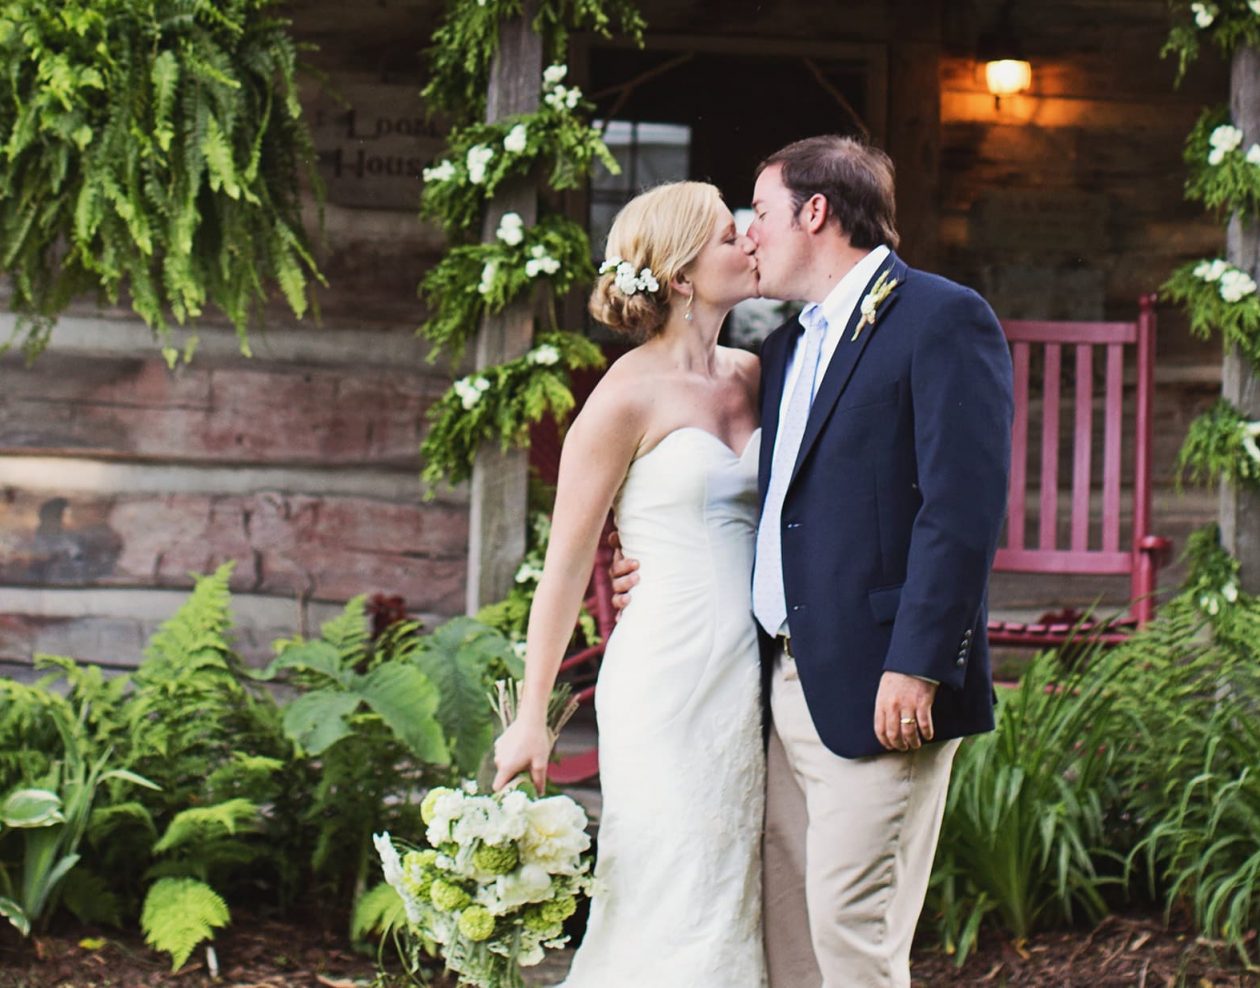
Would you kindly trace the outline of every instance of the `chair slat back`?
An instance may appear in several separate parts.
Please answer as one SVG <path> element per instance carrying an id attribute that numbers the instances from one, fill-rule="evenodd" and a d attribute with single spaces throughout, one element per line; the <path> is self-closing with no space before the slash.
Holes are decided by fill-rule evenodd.
<path id="1" fill-rule="evenodd" d="M 1149 458 L 1154 341 L 1153 296 L 1143 297 L 1136 322 L 1060 322 L 1008 320 L 1002 323 L 1012 350 L 1015 409 L 1012 440 L 1012 465 L 1005 541 L 997 554 L 995 570 L 1057 573 L 1130 574 L 1135 571 L 1138 545 L 1149 532 L 1150 508 Z M 1133 444 L 1131 539 L 1123 544 L 1125 442 Z M 1029 504 L 1037 505 L 1036 545 L 1027 545 Z M 1071 463 L 1070 490 L 1061 490 L 1060 461 L 1065 451 Z M 1065 532 L 1060 532 L 1060 500 L 1066 493 L 1071 508 Z M 1030 477 L 1029 456 L 1033 435 L 1039 426 L 1035 476 Z M 1126 360 L 1133 369 L 1133 399 L 1126 402 Z M 1036 398 L 1040 398 L 1040 422 L 1036 413 Z M 1061 450 L 1066 435 L 1071 449 Z M 1072 423 L 1060 423 L 1066 412 Z"/>

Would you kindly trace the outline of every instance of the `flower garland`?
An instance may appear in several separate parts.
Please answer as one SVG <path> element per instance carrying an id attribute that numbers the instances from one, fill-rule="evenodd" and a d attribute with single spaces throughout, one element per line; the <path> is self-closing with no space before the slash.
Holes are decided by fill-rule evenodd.
<path id="1" fill-rule="evenodd" d="M 500 222 L 494 242 L 454 246 L 425 276 L 419 291 L 431 314 L 418 331 L 435 345 L 429 357 L 434 360 L 444 347 L 450 347 L 450 359 L 456 363 L 461 359 L 467 342 L 474 336 L 483 313 L 497 313 L 543 280 L 549 283 L 552 292 L 560 296 L 578 284 L 593 277 L 588 238 L 581 227 L 567 218 L 549 215 L 533 227 L 526 227 L 518 213 L 507 213 Z"/>
<path id="2" fill-rule="evenodd" d="M 1222 0 L 1198 2 L 1187 2 L 1183 0 L 1169 0 L 1174 22 L 1169 37 L 1161 50 L 1161 57 L 1176 55 L 1178 62 L 1175 80 L 1179 84 L 1190 64 L 1197 59 L 1200 51 L 1201 36 L 1206 34 L 1226 58 L 1240 45 L 1260 46 L 1260 0 Z"/>
<path id="3" fill-rule="evenodd" d="M 570 371 L 603 366 L 603 354 L 593 342 L 574 333 L 548 333 L 538 336 L 535 347 L 518 359 L 478 371 L 457 381 L 429 410 L 430 429 L 419 449 L 425 462 L 421 477 L 430 487 L 427 496 L 432 497 L 435 485 L 441 481 L 454 485 L 470 478 L 477 451 L 485 441 L 497 441 L 502 449 L 527 443 L 529 426 L 548 414 L 561 421 L 575 406 L 570 384 Z"/>
<path id="4" fill-rule="evenodd" d="M 1222 399 L 1192 423 L 1178 458 L 1178 470 L 1193 483 L 1214 483 L 1219 478 L 1260 488 L 1260 421 L 1247 420 L 1228 400 Z"/>
<path id="5" fill-rule="evenodd" d="M 421 199 L 421 214 L 440 224 L 448 236 L 474 229 L 489 201 L 506 178 L 528 172 L 537 161 L 551 162 L 547 182 L 556 191 L 577 187 L 597 161 L 616 174 L 619 169 L 597 130 L 577 115 L 594 109 L 577 88 L 562 85 L 568 67 L 554 64 L 543 72 L 543 103 L 537 112 L 507 117 L 493 123 L 474 122 L 453 129 L 448 137 L 448 154 L 422 172 L 425 184 Z"/>
<path id="6" fill-rule="evenodd" d="M 1236 214 L 1255 222 L 1260 215 L 1260 143 L 1246 144 L 1246 135 L 1233 121 L 1226 106 L 1205 110 L 1187 138 L 1184 153 L 1188 169 L 1186 198 L 1201 201 L 1225 220 Z M 1179 266 L 1162 288 L 1167 298 L 1185 305 L 1193 335 L 1205 338 L 1218 329 L 1226 346 L 1236 346 L 1255 369 L 1260 367 L 1260 299 L 1253 274 L 1217 257 Z M 1192 423 L 1178 457 L 1178 485 L 1183 477 L 1198 483 L 1227 482 L 1260 489 L 1260 421 L 1251 421 L 1224 397 Z M 1199 54 L 1202 40 L 1210 41 L 1227 60 L 1239 46 L 1260 47 L 1260 0 L 1169 0 L 1174 23 L 1160 56 L 1177 56 L 1176 84 Z M 1240 563 L 1220 546 L 1217 525 L 1210 525 L 1192 535 L 1186 555 L 1191 567 L 1187 585 L 1218 634 L 1227 634 L 1242 606 L 1237 580 Z"/>

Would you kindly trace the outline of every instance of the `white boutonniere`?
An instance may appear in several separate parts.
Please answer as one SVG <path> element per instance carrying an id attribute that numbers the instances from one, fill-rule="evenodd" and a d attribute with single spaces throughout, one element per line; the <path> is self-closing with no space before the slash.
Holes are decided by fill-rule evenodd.
<path id="1" fill-rule="evenodd" d="M 898 279 L 888 279 L 889 270 L 885 270 L 880 275 L 869 293 L 864 296 L 860 303 L 861 317 L 856 324 L 851 341 L 856 341 L 864 327 L 875 324 L 878 314 L 879 308 L 891 294 L 898 284 Z"/>

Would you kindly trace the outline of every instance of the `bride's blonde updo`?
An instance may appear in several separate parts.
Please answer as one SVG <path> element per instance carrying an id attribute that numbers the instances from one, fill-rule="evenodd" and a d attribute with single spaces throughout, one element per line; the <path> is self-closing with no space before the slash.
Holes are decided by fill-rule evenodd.
<path id="1" fill-rule="evenodd" d="M 589 311 L 596 320 L 640 343 L 661 331 L 668 317 L 672 294 L 671 281 L 697 257 L 715 230 L 723 204 L 717 187 L 707 183 L 686 181 L 659 185 L 633 198 L 617 213 L 607 239 L 605 258 L 626 261 L 637 273 L 648 267 L 657 286 L 654 291 L 642 285 L 630 295 L 619 286 L 616 271 L 609 270 L 599 276 L 589 300 Z"/>

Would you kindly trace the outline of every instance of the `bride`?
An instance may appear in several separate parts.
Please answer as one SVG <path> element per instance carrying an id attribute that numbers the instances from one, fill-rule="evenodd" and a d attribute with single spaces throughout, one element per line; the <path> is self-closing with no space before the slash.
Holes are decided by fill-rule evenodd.
<path id="1" fill-rule="evenodd" d="M 594 317 L 641 344 L 613 364 L 576 418 L 563 446 L 550 543 L 529 621 L 525 676 L 518 718 L 496 743 L 496 790 L 525 770 L 542 791 L 551 747 L 545 724 L 547 702 L 584 593 L 606 515 L 612 507 L 625 555 L 638 560 L 640 581 L 605 649 L 596 698 L 603 805 L 594 895 L 588 928 L 563 988 L 760 988 L 764 984 L 759 850 L 764 794 L 758 644 L 749 601 L 757 506 L 759 365 L 754 355 L 716 345 L 720 326 L 734 303 L 758 295 L 753 243 L 739 233 L 715 186 L 683 181 L 657 187 L 633 199 L 619 213 L 608 236 L 607 258 L 589 304 Z"/>

